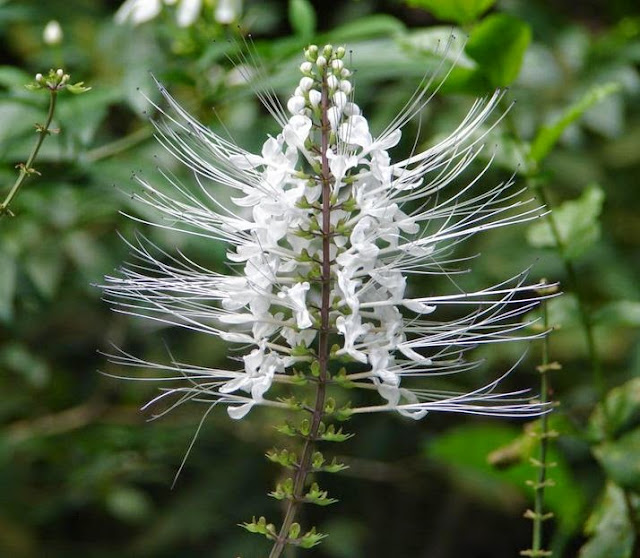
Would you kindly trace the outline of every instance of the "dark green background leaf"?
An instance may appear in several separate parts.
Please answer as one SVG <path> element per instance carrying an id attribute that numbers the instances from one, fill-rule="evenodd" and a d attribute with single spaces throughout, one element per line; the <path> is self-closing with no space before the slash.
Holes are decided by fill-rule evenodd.
<path id="1" fill-rule="evenodd" d="M 594 447 L 593 452 L 596 457 L 601 464 L 608 477 L 623 488 L 635 491 L 640 493 L 640 427 L 625 434 L 624 434 L 614 441 L 606 441 Z"/>
<path id="2" fill-rule="evenodd" d="M 427 10 L 434 14 L 439 20 L 452 21 L 461 24 L 469 23 L 474 21 L 491 7 L 496 2 L 494 0 L 409 0 L 408 4 L 415 7 Z"/>
<path id="3" fill-rule="evenodd" d="M 559 234 L 564 256 L 570 259 L 576 259 L 585 253 L 600 238 L 600 224 L 599 219 L 604 201 L 604 192 L 598 185 L 593 184 L 586 188 L 578 199 L 564 202 L 553 211 L 550 217 L 555 223 Z M 552 248 L 556 246 L 555 238 L 551 227 L 547 221 L 543 220 L 529 227 L 527 234 L 527 239 L 532 246 L 539 247 Z"/>
<path id="4" fill-rule="evenodd" d="M 524 54 L 531 40 L 531 28 L 523 21 L 515 17 L 505 14 L 495 14 L 486 18 L 473 29 L 471 33 L 465 49 L 467 54 L 480 65 L 482 74 L 492 88 L 509 86 L 518 76 L 522 63 Z"/>
<path id="5" fill-rule="evenodd" d="M 309 40 L 314 33 L 316 28 L 316 17 L 314 9 L 311 3 L 307 0 L 289 0 L 289 19 L 292 27 L 296 35 L 300 36 L 302 39 Z"/>
<path id="6" fill-rule="evenodd" d="M 594 87 L 589 91 L 578 101 L 565 110 L 561 117 L 552 125 L 541 127 L 531 145 L 529 156 L 532 160 L 538 163 L 547 156 L 550 151 L 559 139 L 567 127 L 583 116 L 586 111 L 620 89 L 620 85 L 616 83 L 607 83 L 602 85 L 598 85 Z"/>
<path id="7" fill-rule="evenodd" d="M 632 558 L 632 552 L 634 537 L 633 528 L 627 516 L 623 491 L 613 483 L 609 482 L 601 499 L 593 513 L 587 521 L 585 531 L 587 535 L 591 535 L 590 540 L 580 549 L 579 558 Z"/>

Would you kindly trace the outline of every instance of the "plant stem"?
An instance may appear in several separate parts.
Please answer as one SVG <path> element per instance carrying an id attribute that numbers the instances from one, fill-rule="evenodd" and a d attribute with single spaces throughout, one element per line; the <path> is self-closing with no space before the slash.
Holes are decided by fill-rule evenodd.
<path id="1" fill-rule="evenodd" d="M 578 276 L 572 261 L 566 255 L 566 247 L 563 241 L 558 226 L 552 213 L 548 213 L 545 218 L 550 228 L 557 251 L 563 263 L 568 280 L 577 298 L 579 311 L 592 370 L 593 384 L 598 394 L 599 400 L 603 401 L 606 394 L 606 384 L 595 340 L 592 319 L 590 313 L 579 286 Z M 530 160 L 528 153 L 523 147 L 524 144 L 516 125 L 512 118 L 507 118 L 506 122 L 513 136 L 516 140 L 516 146 L 522 159 L 527 165 L 528 169 L 526 177 L 527 187 L 536 192 L 545 207 L 551 208 L 547 195 L 539 175 L 539 165 L 537 161 Z"/>
<path id="2" fill-rule="evenodd" d="M 88 162 L 93 163 L 106 158 L 113 156 L 147 140 L 153 136 L 153 129 L 147 126 L 139 129 L 124 137 L 91 150 L 86 153 L 84 158 Z"/>
<path id="3" fill-rule="evenodd" d="M 28 177 L 35 172 L 32 166 L 44 141 L 45 137 L 50 133 L 49 128 L 51 124 L 55 110 L 57 97 L 57 89 L 49 89 L 50 99 L 48 112 L 46 121 L 43 127 L 38 126 L 38 137 L 25 164 L 20 165 L 20 172 L 15 182 L 5 199 L 0 206 L 0 219 L 6 214 L 10 213 L 9 206 Z"/>
<path id="4" fill-rule="evenodd" d="M 571 260 L 567 258 L 564 251 L 565 247 L 555 220 L 552 214 L 548 214 L 546 218 L 551 230 L 554 241 L 562 258 L 567 276 L 578 301 L 578 307 L 586 341 L 592 372 L 594 386 L 598 394 L 598 399 L 602 407 L 604 421 L 603 421 L 605 440 L 612 440 L 610 412 L 606 403 L 607 387 L 595 339 L 593 323 L 590 312 L 579 287 L 578 275 Z M 637 518 L 629 490 L 623 487 L 626 512 L 635 534 L 632 556 L 640 556 L 640 522 Z M 538 180 L 530 178 L 530 182 L 545 206 L 550 207 L 544 189 Z"/>
<path id="5" fill-rule="evenodd" d="M 534 462 L 539 469 L 537 481 L 535 485 L 532 544 L 531 556 L 547 556 L 551 553 L 542 549 L 543 523 L 547 517 L 544 513 L 544 494 L 547 483 L 547 460 L 549 432 L 548 413 L 541 416 L 539 456 L 537 462 Z M 540 398 L 543 405 L 547 403 L 549 390 L 547 373 L 549 369 L 549 343 L 548 336 L 545 336 L 542 342 L 542 362 L 539 368 L 540 374 Z M 546 303 L 543 303 L 543 319 L 545 331 L 549 328 L 548 317 L 548 309 Z"/>
<path id="6" fill-rule="evenodd" d="M 288 501 L 283 522 L 270 554 L 268 558 L 279 558 L 286 544 L 290 528 L 294 521 L 299 507 L 303 502 L 303 493 L 306 480 L 311 468 L 311 462 L 320 426 L 324 413 L 326 389 L 328 378 L 330 325 L 329 320 L 331 284 L 331 260 L 330 251 L 331 229 L 331 174 L 326 153 L 328 148 L 330 125 L 328 119 L 328 108 L 329 100 L 326 80 L 323 76 L 321 96 L 321 170 L 322 196 L 322 251 L 320 328 L 318 334 L 318 355 L 319 373 L 316 390 L 316 395 L 309 434 L 306 438 L 294 478 L 293 496 Z"/>
<path id="7" fill-rule="evenodd" d="M 592 319 L 589 310 L 579 287 L 578 276 L 572 261 L 565 256 L 565 246 L 556 222 L 552 214 L 548 213 L 545 217 L 550 228 L 557 249 L 562 259 L 569 282 L 577 299 L 580 318 L 583 328 L 590 362 L 592 367 L 593 381 L 600 401 L 603 401 L 606 394 L 606 385 L 594 335 Z M 550 207 L 549 202 L 544 189 L 538 180 L 530 179 L 529 181 L 533 188 L 539 196 L 541 201 L 546 207 Z"/>
<path id="8" fill-rule="evenodd" d="M 545 217 L 549 226 L 558 252 L 563 262 L 569 282 L 576 296 L 581 320 L 592 370 L 593 385 L 598 394 L 598 399 L 602 406 L 604 421 L 605 439 L 611 439 L 609 411 L 605 402 L 607 387 L 596 343 L 592 318 L 579 285 L 578 276 L 572 261 L 566 256 L 565 247 L 558 226 L 553 216 L 550 212 Z M 551 207 L 538 174 L 538 163 L 529 161 L 524 149 L 522 140 L 513 120 L 509 118 L 506 120 L 516 141 L 516 145 L 522 156 L 523 160 L 528 162 L 531 167 L 527 174 L 527 186 L 531 187 L 537 194 L 545 207 Z M 624 496 L 627 513 L 635 531 L 633 554 L 640 556 L 640 522 L 636 517 L 629 490 L 624 490 Z"/>

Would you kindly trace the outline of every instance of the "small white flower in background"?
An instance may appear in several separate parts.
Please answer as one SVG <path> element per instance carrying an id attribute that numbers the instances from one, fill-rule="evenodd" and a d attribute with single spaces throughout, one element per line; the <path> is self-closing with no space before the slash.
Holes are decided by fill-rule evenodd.
<path id="1" fill-rule="evenodd" d="M 217 22 L 221 24 L 231 24 L 239 18 L 242 8 L 242 0 L 217 0 L 214 13 L 214 17 Z"/>
<path id="2" fill-rule="evenodd" d="M 212 3 L 214 18 L 217 22 L 223 24 L 228 24 L 238 19 L 242 8 L 242 0 L 218 0 L 213 3 L 206 0 L 126 0 L 116 13 L 115 18 L 116 22 L 120 24 L 128 22 L 135 26 L 156 18 L 162 11 L 163 5 L 176 5 L 176 23 L 181 27 L 188 27 L 195 23 L 200 16 L 203 8 Z"/>
<path id="3" fill-rule="evenodd" d="M 55 20 L 52 20 L 48 22 L 43 31 L 43 39 L 44 43 L 51 46 L 61 44 L 63 37 L 63 32 L 59 22 Z"/>
<path id="4" fill-rule="evenodd" d="M 128 22 L 135 26 L 151 20 L 158 16 L 162 10 L 162 0 L 126 0 L 122 6 L 118 10 L 115 15 L 116 22 L 120 24 Z"/>
<path id="5" fill-rule="evenodd" d="M 461 177 L 483 147 L 482 140 L 499 119 L 490 119 L 504 93 L 500 91 L 475 102 L 459 126 L 445 140 L 395 163 L 388 152 L 400 142 L 402 127 L 426 105 L 429 84 L 424 84 L 382 134 L 374 136 L 353 97 L 352 73 L 343 65 L 344 47 L 306 48 L 301 80 L 287 104 L 289 115 L 272 96 L 264 103 L 282 127 L 282 133 L 267 139 L 260 154 L 249 153 L 196 122 L 160 85 L 160 89 L 170 108 L 156 125 L 160 144 L 194 172 L 194 184 L 188 187 L 166 173 L 167 188 L 159 188 L 137 176 L 142 191 L 136 199 L 159 212 L 157 226 L 227 243 L 234 271 L 224 274 L 207 269 L 183 255 L 169 255 L 143 239 L 131 244 L 135 259 L 120 275 L 106 278 L 105 292 L 117 311 L 211 335 L 238 346 L 239 365 L 231 370 L 174 362 L 167 364 L 145 362 L 123 352 L 112 357 L 118 363 L 163 371 L 162 379 L 184 380 L 178 387 L 166 388 L 153 402 L 175 395 L 177 404 L 189 400 L 226 405 L 231 418 L 243 418 L 255 404 L 288 408 L 277 385 L 290 388 L 306 368 L 309 382 L 319 366 L 321 382 L 377 395 L 377 400 L 349 410 L 352 414 L 392 410 L 419 420 L 431 410 L 506 416 L 533 416 L 545 410 L 521 392 L 502 393 L 494 391 L 507 372 L 488 384 L 465 394 L 427 389 L 430 378 L 472 371 L 479 363 L 464 359 L 467 351 L 478 345 L 530 338 L 521 317 L 537 304 L 540 285 L 524 285 L 525 273 L 475 292 L 462 292 L 452 280 L 452 293 L 417 296 L 407 289 L 407 280 L 450 274 L 451 247 L 482 231 L 536 219 L 542 212 L 532 200 L 521 200 L 512 180 L 485 188 L 480 185 L 485 169 L 470 180 Z M 224 205 L 217 197 L 221 188 L 232 193 L 230 205 Z"/>

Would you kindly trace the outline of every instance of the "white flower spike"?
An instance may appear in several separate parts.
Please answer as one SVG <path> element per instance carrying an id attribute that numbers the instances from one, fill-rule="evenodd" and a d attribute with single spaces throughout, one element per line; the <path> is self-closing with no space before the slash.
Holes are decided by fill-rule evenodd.
<path id="1" fill-rule="evenodd" d="M 123 352 L 112 357 L 120 364 L 161 370 L 163 380 L 182 380 L 153 401 L 174 397 L 176 405 L 188 400 L 225 405 L 231 418 L 242 419 L 255 405 L 289 408 L 283 393 L 301 380 L 317 383 L 317 403 L 324 401 L 325 391 L 347 387 L 375 396 L 362 406 L 349 409 L 350 413 L 393 411 L 418 420 L 432 410 L 502 416 L 534 416 L 546 411 L 522 391 L 499 393 L 496 388 L 506 374 L 468 394 L 428 390 L 430 377 L 472 371 L 478 363 L 463 358 L 468 350 L 479 345 L 531 338 L 521 317 L 538 303 L 541 284 L 525 285 L 525 273 L 482 290 L 416 296 L 406 288 L 412 276 L 446 274 L 452 246 L 482 231 L 533 220 L 542 214 L 533 200 L 521 201 L 512 180 L 483 189 L 479 184 L 483 173 L 460 187 L 455 184 L 482 148 L 482 139 L 497 119 L 490 119 L 504 93 L 500 91 L 475 102 L 457 129 L 438 143 L 395 163 L 388 152 L 400 141 L 402 126 L 430 100 L 424 85 L 383 133 L 375 137 L 353 98 L 354 88 L 344 64 L 344 47 L 307 47 L 299 85 L 287 103 L 288 116 L 272 97 L 266 104 L 283 128 L 281 134 L 267 139 L 260 154 L 249 153 L 198 123 L 160 86 L 169 108 L 156 126 L 160 143 L 194 172 L 195 188 L 185 186 L 166 173 L 167 188 L 159 188 L 138 177 L 142 192 L 135 197 L 164 217 L 155 225 L 226 243 L 237 273 L 222 274 L 203 267 L 181 255 L 171 256 L 142 238 L 131 244 L 135 261 L 116 276 L 106 278 L 105 293 L 117 311 L 215 336 L 241 348 L 241 363 L 231 371 L 175 362 L 167 364 L 145 362 Z M 230 207 L 222 204 L 214 194 L 220 187 L 232 192 Z M 447 319 L 437 317 L 445 307 Z"/>

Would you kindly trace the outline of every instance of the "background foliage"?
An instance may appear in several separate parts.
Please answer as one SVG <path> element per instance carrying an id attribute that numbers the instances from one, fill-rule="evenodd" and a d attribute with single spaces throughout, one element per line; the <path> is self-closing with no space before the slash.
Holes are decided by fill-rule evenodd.
<path id="1" fill-rule="evenodd" d="M 123 217 L 121 211 L 145 220 L 145 210 L 130 199 L 132 170 L 153 177 L 158 165 L 182 172 L 154 141 L 148 118 L 158 97 L 149 72 L 165 83 L 184 105 L 210 126 L 254 152 L 276 127 L 226 56 L 237 56 L 237 26 L 218 24 L 206 8 L 194 26 L 177 27 L 170 6 L 157 19 L 134 28 L 113 22 L 119 2 L 84 0 L 18 0 L 0 2 L 0 194 L 4 197 L 34 142 L 34 124 L 45 120 L 46 96 L 23 88 L 37 73 L 60 67 L 94 88 L 82 96 L 61 95 L 54 125 L 62 131 L 46 140 L 35 167 L 42 174 L 29 180 L 11 207 L 16 217 L 0 219 L 0 553 L 1 557 L 196 557 L 261 556 L 265 544 L 233 526 L 277 506 L 265 496 L 276 470 L 263 458 L 274 437 L 267 410 L 234 424 L 224 412 L 210 413 L 173 492 L 170 487 L 204 409 L 188 406 L 152 424 L 137 409 L 156 392 L 152 384 L 121 381 L 96 373 L 123 374 L 98 353 L 112 343 L 150 359 L 167 357 L 213 365 L 225 358 L 225 349 L 203 336 L 156 328 L 110 312 L 94 285 L 127 258 L 126 239 L 141 230 L 162 246 L 182 249 L 212 268 L 222 265 L 224 246 L 184 239 Z M 251 34 L 265 73 L 264 80 L 286 99 L 295 81 L 301 48 L 309 42 L 345 44 L 353 51 L 357 100 L 378 131 L 397 113 L 426 73 L 436 68 L 452 28 L 459 38 L 443 56 L 457 59 L 457 67 L 398 149 L 410 150 L 416 135 L 423 146 L 455 126 L 475 96 L 509 85 L 508 101 L 518 99 L 491 137 L 485 157 L 496 156 L 486 181 L 500 181 L 513 174 L 554 211 L 552 221 L 484 236 L 463 248 L 462 256 L 481 253 L 464 285 L 486 285 L 533 263 L 532 276 L 560 281 L 565 294 L 549 304 L 550 321 L 559 328 L 551 337 L 551 357 L 563 366 L 550 376 L 554 399 L 561 403 L 551 422 L 560 435 L 552 448 L 554 488 L 548 488 L 546 505 L 556 516 L 546 527 L 546 542 L 559 557 L 632 557 L 639 523 L 640 464 L 640 199 L 637 180 L 640 169 L 640 17 L 631 0 L 564 2 L 513 0 L 444 0 L 292 2 L 245 2 L 237 24 Z M 532 495 L 525 482 L 535 474 L 527 458 L 536 448 L 531 425 L 431 415 L 417 424 L 389 416 L 355 417 L 351 430 L 359 435 L 342 449 L 351 469 L 327 482 L 342 502 L 313 519 L 331 537 L 309 557 L 511 557 L 529 546 L 531 523 L 522 517 Z M 488 367 L 468 385 L 507 369 L 525 348 L 497 348 L 484 355 Z M 539 346 L 532 346 L 510 382 L 513 387 L 538 386 Z M 45 45 L 41 32 L 50 19 L 59 20 L 65 35 L 61 45 Z M 433 281 L 420 288 L 438 291 Z"/>

